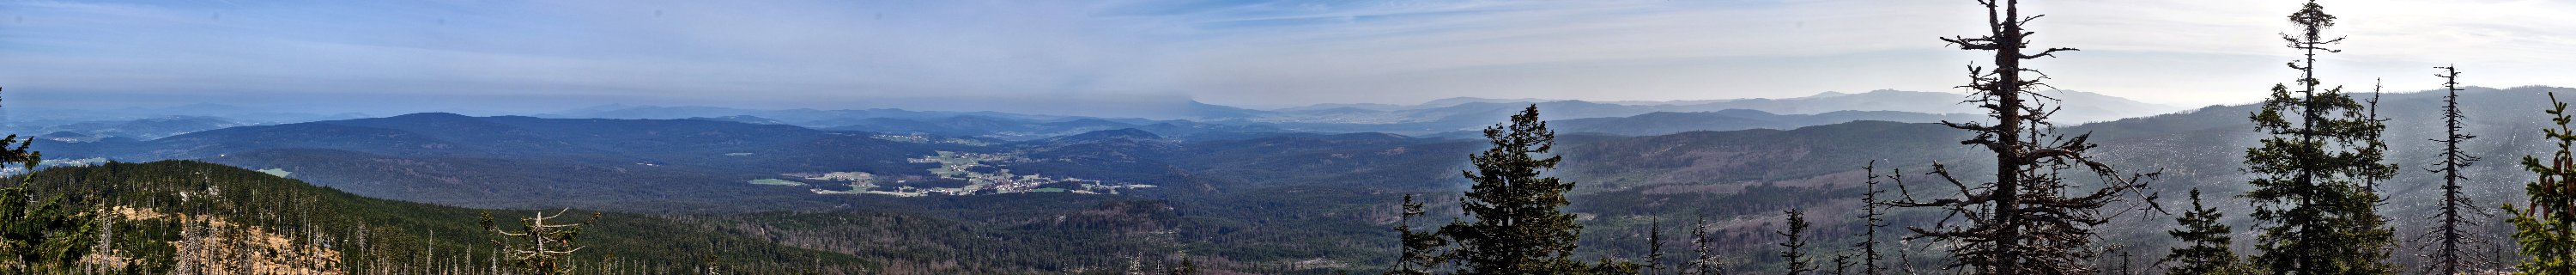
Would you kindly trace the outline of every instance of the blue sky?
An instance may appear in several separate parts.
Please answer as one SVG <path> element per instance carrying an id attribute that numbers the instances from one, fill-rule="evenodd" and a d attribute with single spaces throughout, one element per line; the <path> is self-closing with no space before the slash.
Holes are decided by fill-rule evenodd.
<path id="1" fill-rule="evenodd" d="M 1946 49 L 1935 37 L 1977 33 L 1982 13 L 1968 0 L 1507 1 L 439 1 L 266 1 L 0 2 L 0 80 L 13 104 L 164 105 L 203 102 L 255 105 L 325 105 L 359 109 L 438 109 L 553 110 L 609 103 L 788 108 L 864 108 L 981 98 L 1033 103 L 1075 99 L 1154 100 L 1189 98 L 1216 104 L 1274 107 L 1320 103 L 1411 103 L 1457 96 L 1602 100 L 1674 100 L 1804 96 L 1820 92 L 1889 89 L 1952 92 L 1978 53 Z M 2178 105 L 2251 102 L 2295 73 L 2279 65 L 2294 56 L 2277 41 L 2297 1 L 2073 0 L 2024 2 L 2029 10 L 2050 15 L 2034 25 L 2042 46 L 2084 48 L 2034 65 L 2057 76 L 2056 86 Z M 2391 91 L 2430 89 L 2432 66 L 2457 63 L 2467 72 L 2465 83 L 2490 86 L 2576 85 L 2565 72 L 2576 71 L 2576 25 L 2576 4 L 2565 1 L 2420 0 L 2325 1 L 2345 22 L 2332 32 L 2351 36 L 2343 54 L 2328 55 L 2322 79 L 2366 90 L 2373 77 L 2385 77 Z M 977 109 L 966 104 L 916 109 Z"/>

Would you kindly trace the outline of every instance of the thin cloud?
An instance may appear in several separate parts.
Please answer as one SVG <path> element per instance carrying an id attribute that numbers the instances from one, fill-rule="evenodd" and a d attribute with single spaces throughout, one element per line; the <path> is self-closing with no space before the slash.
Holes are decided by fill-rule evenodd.
<path id="1" fill-rule="evenodd" d="M 1977 54 L 1949 49 L 1933 38 L 1976 34 L 1982 13 L 1968 1 L 1268 1 L 1222 2 L 1139 0 L 1135 1 L 733 2 L 675 1 L 156 3 L 0 2 L 0 62 L 0 81 L 14 93 L 249 95 L 264 98 L 469 95 L 484 98 L 631 98 L 646 104 L 742 104 L 746 107 L 875 108 L 887 98 L 1043 98 L 1188 96 L 1213 103 L 1269 107 L 1330 102 L 1410 103 L 1456 96 L 1606 100 L 1657 100 L 1803 96 L 1824 91 L 1951 90 Z M 2051 15 L 2034 25 L 2044 46 L 2086 49 L 2035 64 L 2058 75 L 2059 87 L 2179 104 L 2246 102 L 2290 75 L 2277 64 L 2292 56 L 2276 38 L 2296 1 L 2029 1 L 2029 11 Z M 2459 63 L 2488 86 L 2550 84 L 2576 57 L 2575 21 L 2557 20 L 2576 3 L 2553 1 L 2349 0 L 2327 4 L 2346 21 L 2335 32 L 2353 37 L 2344 54 L 2330 55 L 2325 79 L 2348 84 L 2388 75 L 2393 90 L 2428 88 L 2406 80 L 2433 65 Z"/>

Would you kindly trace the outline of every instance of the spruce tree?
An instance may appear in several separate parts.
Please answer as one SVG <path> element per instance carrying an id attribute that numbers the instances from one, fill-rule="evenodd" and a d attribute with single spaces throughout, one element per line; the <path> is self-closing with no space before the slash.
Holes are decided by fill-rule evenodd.
<path id="1" fill-rule="evenodd" d="M 1778 254 L 1786 265 L 1786 269 L 1784 274 L 1795 275 L 1805 274 L 1816 270 L 1814 264 L 1803 250 L 1807 243 L 1804 237 L 1805 231 L 1811 225 L 1804 218 L 1801 210 L 1793 208 L 1784 212 L 1786 217 L 1786 228 L 1782 231 L 1774 232 L 1785 239 L 1779 244 L 1784 250 Z"/>
<path id="2" fill-rule="evenodd" d="M 1553 133 L 1539 117 L 1537 106 L 1532 104 L 1507 122 L 1486 128 L 1483 132 L 1493 146 L 1486 151 L 1471 155 L 1470 160 L 1477 170 L 1461 172 L 1465 177 L 1475 182 L 1460 200 L 1461 207 L 1472 222 L 1454 222 L 1440 229 L 1440 233 L 1458 246 L 1452 253 L 1467 274 L 1564 274 L 1591 270 L 1584 264 L 1571 258 L 1582 227 L 1574 221 L 1576 216 L 1561 209 L 1570 203 L 1563 194 L 1572 189 L 1574 183 L 1543 175 L 1553 169 L 1563 160 L 1560 156 L 1539 157 L 1553 149 Z"/>
<path id="3" fill-rule="evenodd" d="M 2224 274 L 2252 274 L 2240 262 L 2230 249 L 2232 228 L 2220 222 L 2224 214 L 2203 204 L 2200 190 L 2196 188 L 2189 192 L 2192 207 L 2175 220 L 2182 227 L 2166 232 L 2183 243 L 2184 247 L 2173 248 L 2160 262 L 2169 264 L 2166 274 L 2183 275 Z"/>
<path id="4" fill-rule="evenodd" d="M 2525 156 L 2521 163 L 2527 170 L 2537 174 L 2537 179 L 2526 184 L 2526 193 L 2530 198 L 2525 206 L 2517 207 L 2509 203 L 2503 207 L 2516 230 L 2513 235 L 2521 247 L 2520 252 L 2525 257 L 2516 267 L 2518 274 L 2563 275 L 2576 275 L 2576 155 L 2570 151 L 2576 144 L 2576 129 L 2571 129 L 2570 124 L 2576 120 L 2567 110 L 2568 104 L 2560 101 L 2551 93 L 2552 108 L 2546 111 L 2558 127 L 2552 129 L 2544 128 L 2543 132 L 2547 138 L 2556 141 L 2557 150 L 2547 161 L 2533 156 Z"/>
<path id="5" fill-rule="evenodd" d="M 1949 267 L 1966 267 L 1971 274 L 2060 274 L 2097 272 L 2088 263 L 2100 252 L 2092 243 L 2094 227 L 2109 221 L 2101 209 L 2146 187 L 2141 180 L 2154 174 L 2123 174 L 2112 167 L 2090 159 L 2086 152 L 2095 147 L 2084 134 L 2070 137 L 2057 134 L 2049 118 L 2056 108 L 2041 102 L 2051 99 L 2037 91 L 2048 76 L 2023 66 L 2026 60 L 2049 57 L 2072 48 L 2048 48 L 2032 54 L 2027 24 L 2041 16 L 2019 14 L 2018 0 L 1979 0 L 1987 12 L 1988 33 L 1976 38 L 1958 37 L 1941 39 L 1964 50 L 1991 51 L 1994 68 L 1970 66 L 1971 83 L 1960 87 L 1972 90 L 1971 101 L 1993 118 L 1993 122 L 1943 122 L 1945 126 L 1977 133 L 1974 138 L 1960 142 L 1994 153 L 1993 181 L 1972 183 L 1953 174 L 1948 167 L 1935 163 L 1931 173 L 1948 182 L 1958 195 L 1926 200 L 1910 197 L 1887 204 L 1898 207 L 1925 207 L 1941 209 L 1955 218 L 1931 228 L 1909 227 L 1916 235 L 1908 239 L 1928 239 L 1955 244 L 1946 246 L 1954 261 Z M 2059 176 L 2058 170 L 2084 169 L 2102 179 L 2085 192 Z"/>
<path id="6" fill-rule="evenodd" d="M 67 201 L 66 195 L 53 195 L 40 198 L 30 187 L 35 177 L 23 175 L 18 182 L 0 188 L 0 219 L 0 250 L 8 256 L 0 259 L 0 269 L 16 274 L 35 273 L 64 273 L 72 271 L 74 263 L 91 251 L 103 226 L 93 222 L 101 215 L 95 207 L 78 207 Z M 14 163 L 31 174 L 41 162 L 41 153 L 29 149 L 36 137 L 9 135 L 0 138 L 0 165 Z"/>
<path id="7" fill-rule="evenodd" d="M 1176 267 L 1169 270 L 1168 275 L 1196 275 L 1200 274 L 1196 265 L 1192 260 L 1184 255 L 1180 264 Z"/>
<path id="8" fill-rule="evenodd" d="M 2493 217 L 2482 210 L 2464 193 L 2460 181 L 2465 179 L 2461 171 L 2480 159 L 2461 152 L 2460 143 L 2477 136 L 2466 134 L 2460 120 L 2465 118 L 2458 106 L 2459 89 L 2457 79 L 2459 73 L 2455 67 L 2435 67 L 2446 72 L 2435 76 L 2445 78 L 2444 118 L 2446 131 L 2443 139 L 2432 140 L 2445 145 L 2438 167 L 2427 171 L 2441 174 L 2444 180 L 2441 211 L 2431 218 L 2437 222 L 2434 228 L 2419 236 L 2415 242 L 2435 246 L 2435 250 L 2422 256 L 2428 261 L 2422 270 L 2440 274 L 2461 274 L 2492 260 L 2474 253 L 2471 246 L 2491 245 L 2474 230 L 2486 224 L 2465 215 L 2475 215 L 2490 219 Z"/>
<path id="9" fill-rule="evenodd" d="M 1447 241 L 1435 232 L 1414 230 L 1410 225 L 1411 219 L 1424 215 L 1423 204 L 1415 199 L 1415 195 L 1404 195 L 1400 220 L 1393 226 L 1393 230 L 1398 232 L 1402 251 L 1394 267 L 1384 274 L 1393 275 L 1427 275 L 1447 259 L 1439 249 L 1448 245 Z"/>
<path id="10" fill-rule="evenodd" d="M 2288 17 L 2302 32 L 2284 36 L 2291 48 L 2304 51 L 2305 58 L 2288 66 L 2301 71 L 2301 89 L 2294 91 L 2286 84 L 2275 85 L 2271 95 L 2251 117 L 2258 131 L 2273 135 L 2245 153 L 2247 170 L 2256 174 L 2246 195 L 2257 207 L 2252 216 L 2268 225 L 2256 241 L 2261 252 L 2253 261 L 2272 272 L 2286 274 L 2393 274 L 2396 267 L 2386 262 L 2393 244 L 2393 233 L 2374 209 L 2381 202 L 2371 183 L 2394 176 L 2396 165 L 2381 163 L 2385 146 L 2379 139 L 2385 126 L 2366 105 L 2337 88 L 2324 88 L 2315 75 L 2316 54 L 2338 52 L 2325 46 L 2341 42 L 2341 38 L 2326 39 L 2321 32 L 2335 24 L 2335 17 L 2324 12 L 2322 6 L 2312 1 Z"/>
<path id="11" fill-rule="evenodd" d="M 1656 217 L 1650 223 L 1650 230 L 1648 236 L 1648 253 L 1646 257 L 1646 262 L 1643 267 L 1645 274 L 1660 274 L 1663 268 L 1661 260 L 1664 256 L 1661 250 L 1663 246 L 1663 239 L 1661 235 L 1661 230 L 1660 218 Z"/>
<path id="12" fill-rule="evenodd" d="M 1640 274 L 1643 267 L 1632 262 L 1614 259 L 1606 255 L 1599 258 L 1593 263 L 1587 266 L 1578 266 L 1578 268 L 1586 268 L 1582 271 L 1589 272 L 1584 274 L 1607 275 L 1627 275 Z M 1575 273 L 1559 273 L 1562 274 L 1577 274 Z"/>

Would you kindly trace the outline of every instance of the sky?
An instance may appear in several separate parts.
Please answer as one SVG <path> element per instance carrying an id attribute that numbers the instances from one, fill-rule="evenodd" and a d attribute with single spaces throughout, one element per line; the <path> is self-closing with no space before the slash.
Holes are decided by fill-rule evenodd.
<path id="1" fill-rule="evenodd" d="M 1981 33 L 1984 11 L 1971 0 L 1445 1 L 800 1 L 480 1 L 205 1 L 100 2 L 0 1 L 0 82 L 10 103 L 74 107 L 153 106 L 206 103 L 387 112 L 434 110 L 550 111 L 613 103 L 778 108 L 1021 109 L 1099 101 L 1152 102 L 1187 100 L 1260 109 L 1322 103 L 1415 103 L 1449 97 L 1578 99 L 1599 101 L 1776 98 L 1884 89 L 1953 92 L 1982 53 L 1950 48 L 1935 38 Z M 2300 1 L 2114 0 L 2025 1 L 2025 13 L 2047 14 L 2031 25 L 2038 46 L 2081 48 L 2030 65 L 2051 75 L 2053 86 L 2179 106 L 2253 102 L 2297 72 L 2281 65 L 2297 56 L 2279 38 Z M 2321 62 L 2320 79 L 2364 91 L 2379 77 L 2390 92 L 2438 88 L 2433 67 L 2457 63 L 2470 86 L 2576 85 L 2576 19 L 2576 1 L 2426 0 L 2324 0 L 2341 21 L 2329 34 L 2350 37 Z"/>

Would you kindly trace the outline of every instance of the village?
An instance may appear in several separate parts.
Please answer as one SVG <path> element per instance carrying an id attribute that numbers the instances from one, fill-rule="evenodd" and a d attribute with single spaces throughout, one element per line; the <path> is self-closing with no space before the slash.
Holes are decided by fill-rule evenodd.
<path id="1" fill-rule="evenodd" d="M 1155 185 L 1115 183 L 1071 177 L 1051 177 L 1034 173 L 1023 175 L 986 163 L 1002 163 L 1021 160 L 1017 155 L 941 151 L 934 155 L 906 160 L 913 163 L 935 163 L 940 165 L 929 170 L 931 177 L 892 177 L 860 172 L 791 173 L 782 175 L 812 181 L 847 182 L 848 190 L 834 190 L 818 186 L 808 189 L 817 194 L 863 194 L 911 197 L 934 195 L 978 195 L 1028 193 L 1118 194 L 1122 189 L 1151 188 Z M 762 179 L 751 183 L 773 185 L 807 185 L 799 182 L 776 179 Z"/>

